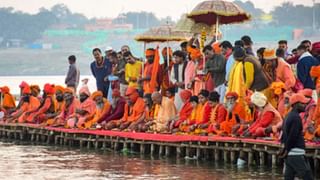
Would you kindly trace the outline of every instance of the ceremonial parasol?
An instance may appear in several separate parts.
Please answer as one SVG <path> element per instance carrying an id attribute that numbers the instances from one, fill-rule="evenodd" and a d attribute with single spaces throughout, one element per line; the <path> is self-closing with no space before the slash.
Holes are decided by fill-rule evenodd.
<path id="1" fill-rule="evenodd" d="M 215 36 L 216 31 L 215 26 L 210 26 L 204 23 L 195 23 L 195 21 L 189 18 L 185 15 L 183 15 L 179 21 L 177 23 L 174 29 L 174 31 L 180 32 L 184 32 L 192 34 L 194 33 L 198 33 L 200 34 L 204 32 L 210 36 Z M 222 34 L 219 30 L 218 32 L 218 38 L 221 39 L 222 35 Z"/>
<path id="2" fill-rule="evenodd" d="M 237 5 L 232 2 L 225 1 L 221 0 L 207 0 L 209 1 L 204 1 L 200 3 L 194 8 L 190 14 L 188 14 L 188 17 L 192 19 L 197 23 L 203 23 L 210 26 L 216 25 L 216 31 L 215 35 L 217 40 L 219 25 L 220 24 L 227 24 L 238 23 L 250 20 L 251 19 L 251 15 L 247 13 L 241 8 Z"/>

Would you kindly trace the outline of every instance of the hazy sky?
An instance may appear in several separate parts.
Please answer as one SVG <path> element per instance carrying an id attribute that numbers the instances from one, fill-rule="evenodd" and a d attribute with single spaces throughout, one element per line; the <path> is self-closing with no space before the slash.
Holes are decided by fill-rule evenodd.
<path id="1" fill-rule="evenodd" d="M 40 7 L 50 8 L 55 4 L 59 3 L 63 3 L 67 5 L 72 12 L 78 12 L 83 14 L 89 17 L 116 17 L 119 13 L 123 12 L 132 11 L 150 11 L 155 13 L 159 17 L 163 17 L 170 16 L 174 19 L 178 19 L 181 14 L 191 11 L 194 6 L 203 0 L 0 0 L 0 7 L 13 7 L 18 10 L 31 13 L 36 13 Z M 252 0 L 256 7 L 260 8 L 267 12 L 271 10 L 277 5 L 279 5 L 284 2 L 289 1 L 295 4 L 303 4 L 308 6 L 312 5 L 312 0 Z M 320 0 L 315 0 L 319 2 Z M 241 0 L 246 1 L 248 0 Z"/>

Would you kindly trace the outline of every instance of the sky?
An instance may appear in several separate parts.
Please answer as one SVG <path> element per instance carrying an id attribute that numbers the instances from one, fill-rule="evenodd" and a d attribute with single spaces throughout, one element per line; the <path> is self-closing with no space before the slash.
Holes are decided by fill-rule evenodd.
<path id="1" fill-rule="evenodd" d="M 103 17 L 107 17 L 111 18 L 115 17 L 120 13 L 131 11 L 147 11 L 155 13 L 156 16 L 162 18 L 170 16 L 175 20 L 179 19 L 182 14 L 190 12 L 199 2 L 202 2 L 202 0 L 0 0 L 0 7 L 12 7 L 17 10 L 30 13 L 37 13 L 40 7 L 44 7 L 48 9 L 54 5 L 58 3 L 65 3 L 72 12 L 81 13 L 90 18 L 95 17 L 99 18 Z M 312 6 L 312 0 L 252 0 L 256 7 L 260 8 L 267 12 L 271 11 L 274 7 L 288 1 L 292 2 L 295 4 L 303 4 L 308 6 Z M 316 0 L 316 2 L 320 2 L 320 0 Z M 246 0 L 240 0 L 245 2 Z"/>

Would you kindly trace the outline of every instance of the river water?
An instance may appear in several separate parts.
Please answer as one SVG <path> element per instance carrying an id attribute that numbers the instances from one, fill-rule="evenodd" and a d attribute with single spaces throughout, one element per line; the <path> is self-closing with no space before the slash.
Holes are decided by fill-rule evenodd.
<path id="1" fill-rule="evenodd" d="M 135 154 L 121 154 L 121 152 L 84 150 L 74 149 L 70 149 L 62 147 L 25 144 L 20 144 L 8 142 L 0 142 L 0 179 L 3 180 L 58 180 L 82 180 L 119 179 L 177 179 L 205 180 L 242 179 L 281 179 L 281 169 L 271 169 L 267 167 L 248 167 L 238 168 L 234 165 L 224 165 L 206 161 L 186 160 L 183 158 L 179 159 L 173 158 L 163 158 L 155 157 L 153 158 L 149 155 L 144 156 Z"/>

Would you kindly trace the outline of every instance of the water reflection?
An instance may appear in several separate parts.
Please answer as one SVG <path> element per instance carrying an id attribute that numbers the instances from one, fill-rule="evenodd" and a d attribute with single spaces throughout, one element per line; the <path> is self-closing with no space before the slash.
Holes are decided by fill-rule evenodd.
<path id="1" fill-rule="evenodd" d="M 94 179 L 96 180 L 103 179 L 179 179 L 212 180 L 217 179 L 221 180 L 226 179 L 281 179 L 281 170 L 272 171 L 267 168 L 261 168 L 245 167 L 240 169 L 232 165 L 222 165 L 214 162 L 187 160 L 172 158 L 160 158 L 147 156 L 133 155 L 123 155 L 118 153 L 108 152 L 81 151 L 77 149 L 68 149 L 59 147 L 47 146 L 43 146 L 21 145 L 9 143 L 4 143 L 0 142 L 0 169 L 1 179 L 34 179 L 57 180 L 66 179 L 70 180 L 77 179 L 85 180 Z"/>

